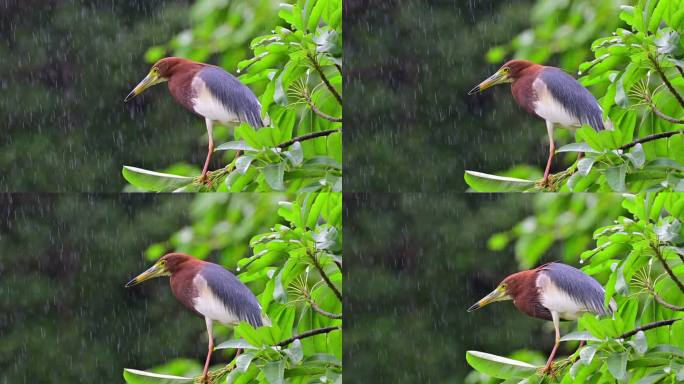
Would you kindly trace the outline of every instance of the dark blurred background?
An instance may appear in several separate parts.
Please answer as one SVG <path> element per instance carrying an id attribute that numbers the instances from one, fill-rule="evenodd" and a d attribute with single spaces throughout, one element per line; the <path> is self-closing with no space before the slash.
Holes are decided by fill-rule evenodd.
<path id="1" fill-rule="evenodd" d="M 235 75 L 237 62 L 253 56 L 249 44 L 251 39 L 272 29 L 277 22 L 278 0 L 234 0 L 230 1 L 194 0 L 141 1 L 137 0 L 1 0 L 0 5 L 0 146 L 0 191 L 55 192 L 120 192 L 126 184 L 121 174 L 122 165 L 128 165 L 183 174 L 198 172 L 206 153 L 207 134 L 204 121 L 177 106 L 163 83 L 124 105 L 123 98 L 147 73 L 153 62 L 162 57 L 176 55 L 220 65 Z M 229 137 L 226 128 L 218 127 L 214 135 L 218 142 Z M 222 163 L 221 156 L 215 156 L 213 167 Z M 258 85 L 249 85 L 257 92 L 261 91 Z"/>
<path id="2" fill-rule="evenodd" d="M 443 1 L 402 0 L 386 1 L 348 0 L 345 4 L 345 62 L 346 117 L 351 123 L 345 135 L 345 191 L 361 192 L 372 191 L 464 191 L 466 187 L 463 177 L 464 169 L 492 172 L 520 163 L 541 164 L 546 153 L 543 147 L 547 144 L 544 124 L 528 117 L 513 102 L 508 87 L 503 86 L 481 95 L 467 96 L 468 90 L 495 71 L 499 66 L 485 62 L 485 55 L 490 47 L 508 42 L 529 24 L 529 9 L 534 1 Z"/>
<path id="3" fill-rule="evenodd" d="M 347 131 L 344 137 L 345 192 L 433 192 L 466 190 L 463 171 L 470 170 L 527 178 L 540 177 L 548 154 L 548 144 L 544 122 L 530 116 L 515 104 L 510 94 L 510 86 L 503 85 L 477 95 L 466 95 L 469 90 L 490 75 L 510 58 L 521 58 L 560 67 L 576 77 L 579 64 L 594 57 L 590 49 L 593 39 L 611 34 L 619 22 L 617 15 L 624 0 L 573 0 L 569 1 L 519 0 L 514 1 L 392 0 L 387 1 L 347 0 L 345 4 L 345 78 Z M 576 159 L 567 155 L 557 157 L 554 170 L 562 169 Z M 557 130 L 557 144 L 575 140 L 567 130 Z"/>
<path id="4" fill-rule="evenodd" d="M 551 261 L 562 261 L 577 266 L 580 253 L 593 245 L 591 234 L 597 226 L 607 224 L 622 211 L 616 195 L 529 195 L 421 193 L 423 194 L 345 194 L 345 315 L 347 322 L 344 341 L 345 381 L 356 383 L 374 382 L 401 383 L 493 383 L 498 380 L 481 377 L 468 366 L 465 357 L 466 350 L 484 351 L 542 365 L 553 344 L 553 328 L 551 323 L 521 315 L 510 302 L 497 303 L 472 313 L 465 312 L 468 308 L 492 290 L 509 274 Z M 563 355 L 573 352 L 576 345 L 564 342 L 559 352 Z M 563 323 L 563 333 L 570 329 L 573 323 Z"/>
<path id="5" fill-rule="evenodd" d="M 144 195 L 138 194 L 0 194 L 0 361 L 0 383 L 123 383 L 123 368 L 145 369 L 162 367 L 165 371 L 175 375 L 199 374 L 206 355 L 206 329 L 203 320 L 184 308 L 171 293 L 167 278 L 156 279 L 128 290 L 124 284 L 147 268 L 160 256 L 169 251 L 180 251 L 221 263 L 235 273 L 237 261 L 251 254 L 248 239 L 269 229 L 279 220 L 276 211 L 285 196 L 277 194 Z M 218 341 L 229 339 L 230 329 L 219 325 L 214 333 Z M 216 351 L 215 364 L 228 361 L 233 351 Z M 258 287 L 251 281 L 249 287 L 258 293 Z"/>

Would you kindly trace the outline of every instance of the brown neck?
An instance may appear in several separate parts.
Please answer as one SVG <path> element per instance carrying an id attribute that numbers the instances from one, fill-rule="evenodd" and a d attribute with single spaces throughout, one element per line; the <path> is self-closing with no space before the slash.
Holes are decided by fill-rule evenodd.
<path id="1" fill-rule="evenodd" d="M 516 308 L 520 311 L 532 317 L 540 318 L 544 319 L 551 320 L 551 315 L 547 308 L 542 306 L 539 300 L 539 293 L 536 287 L 536 283 L 538 268 L 533 270 L 521 271 L 506 278 L 505 281 L 507 285 L 507 294 L 511 297 Z"/>

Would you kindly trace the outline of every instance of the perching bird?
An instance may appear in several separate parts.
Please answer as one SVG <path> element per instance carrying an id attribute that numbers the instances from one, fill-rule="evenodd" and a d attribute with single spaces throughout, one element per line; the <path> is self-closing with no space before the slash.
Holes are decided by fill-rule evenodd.
<path id="1" fill-rule="evenodd" d="M 208 352 L 203 371 L 203 379 L 208 382 L 208 369 L 214 347 L 212 330 L 214 321 L 229 325 L 236 325 L 243 321 L 249 322 L 254 328 L 270 323 L 262 313 L 261 307 L 253 293 L 229 271 L 216 264 L 200 260 L 185 254 L 171 253 L 162 257 L 150 268 L 134 278 L 124 286 L 129 287 L 159 276 L 170 276 L 170 283 L 173 294 L 182 304 L 195 313 L 205 318 L 209 341 Z"/>
<path id="2" fill-rule="evenodd" d="M 480 92 L 495 85 L 503 83 L 512 83 L 511 89 L 515 101 L 529 113 L 546 121 L 547 130 L 549 138 L 549 155 L 544 174 L 543 184 L 548 184 L 549 174 L 555 150 L 553 131 L 556 125 L 567 127 L 579 127 L 586 123 L 597 131 L 604 129 L 602 110 L 594 96 L 575 79 L 559 68 L 539 65 L 526 60 L 511 60 L 506 63 L 494 74 L 469 91 L 468 95 Z"/>
<path id="3" fill-rule="evenodd" d="M 214 149 L 212 133 L 214 123 L 235 124 L 245 122 L 257 129 L 265 125 L 261 117 L 261 106 L 257 98 L 251 90 L 236 78 L 219 67 L 176 57 L 168 57 L 155 62 L 148 74 L 125 98 L 125 103 L 141 93 L 146 89 L 156 84 L 167 81 L 170 93 L 177 102 L 193 113 L 205 118 L 209 141 L 207 155 L 201 176 L 201 181 L 206 181 L 209 163 Z"/>
<path id="4" fill-rule="evenodd" d="M 508 276 L 500 283 L 496 289 L 468 309 L 471 312 L 493 302 L 507 300 L 512 300 L 516 308 L 529 316 L 553 321 L 555 332 L 555 344 L 544 368 L 543 372 L 549 372 L 558 347 L 560 343 L 559 320 L 576 320 L 583 314 L 587 312 L 602 315 L 611 315 L 617 308 L 615 301 L 611 300 L 609 307 L 604 307 L 605 290 L 596 280 L 577 269 L 568 265 L 554 262 L 546 264 L 531 270 L 522 271 Z"/>

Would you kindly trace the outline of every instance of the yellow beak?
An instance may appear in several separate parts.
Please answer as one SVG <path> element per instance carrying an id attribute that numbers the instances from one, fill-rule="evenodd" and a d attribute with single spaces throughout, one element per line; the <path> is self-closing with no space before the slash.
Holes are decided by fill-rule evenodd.
<path id="1" fill-rule="evenodd" d="M 130 287 L 141 283 L 147 280 L 158 277 L 168 275 L 167 271 L 163 268 L 156 264 L 126 283 L 125 287 Z"/>
<path id="2" fill-rule="evenodd" d="M 498 301 L 507 300 L 511 298 L 506 294 L 506 289 L 500 286 L 483 298 L 476 303 L 469 307 L 467 311 L 471 312 L 483 307 L 491 303 Z"/>
<path id="3" fill-rule="evenodd" d="M 473 88 L 467 93 L 470 95 L 480 92 L 486 89 L 490 88 L 495 85 L 508 82 L 509 79 L 507 75 L 500 70 L 499 70 L 488 78 Z"/>
<path id="4" fill-rule="evenodd" d="M 150 72 L 126 97 L 123 102 L 127 102 L 137 96 L 145 90 L 150 87 L 160 82 L 160 79 L 156 73 Z"/>

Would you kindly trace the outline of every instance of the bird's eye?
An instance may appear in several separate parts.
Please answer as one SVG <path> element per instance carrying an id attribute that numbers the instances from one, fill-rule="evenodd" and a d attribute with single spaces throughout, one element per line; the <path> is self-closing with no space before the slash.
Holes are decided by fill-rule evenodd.
<path id="1" fill-rule="evenodd" d="M 504 69 L 503 67 L 503 72 L 506 73 L 510 72 L 509 71 L 509 68 L 505 67 Z"/>
<path id="2" fill-rule="evenodd" d="M 505 289 L 503 290 L 507 289 L 507 284 L 502 284 L 501 287 L 501 289 Z"/>
<path id="3" fill-rule="evenodd" d="M 162 260 L 161 263 L 162 266 L 165 266 L 166 264 L 166 260 Z"/>

